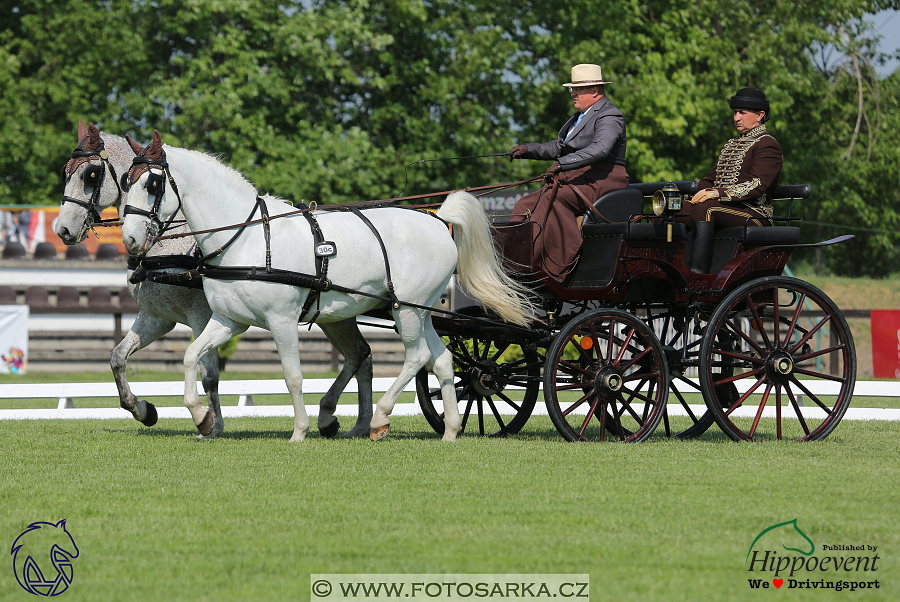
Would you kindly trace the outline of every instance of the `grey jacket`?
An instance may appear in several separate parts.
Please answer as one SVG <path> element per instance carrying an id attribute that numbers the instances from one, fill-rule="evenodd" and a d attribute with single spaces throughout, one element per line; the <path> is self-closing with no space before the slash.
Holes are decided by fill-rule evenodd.
<path id="1" fill-rule="evenodd" d="M 579 168 L 600 162 L 625 166 L 626 144 L 627 140 L 624 116 L 619 109 L 604 97 L 589 108 L 568 141 L 564 140 L 580 114 L 575 113 L 560 130 L 556 140 L 545 143 L 530 143 L 526 145 L 528 152 L 525 158 L 549 160 L 554 159 L 558 160 L 563 171 Z"/>

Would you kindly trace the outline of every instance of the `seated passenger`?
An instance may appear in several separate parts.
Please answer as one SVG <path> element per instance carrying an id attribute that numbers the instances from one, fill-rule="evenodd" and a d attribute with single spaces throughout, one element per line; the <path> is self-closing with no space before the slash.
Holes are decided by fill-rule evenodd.
<path id="1" fill-rule="evenodd" d="M 577 217 L 583 216 L 600 196 L 610 191 L 627 188 L 628 176 L 625 169 L 626 135 L 624 115 L 605 96 L 605 83 L 599 65 L 581 64 L 571 68 L 571 83 L 562 84 L 569 88 L 576 113 L 563 125 L 556 140 L 544 143 L 519 144 L 510 150 L 510 159 L 554 160 L 547 175 L 559 174 L 559 187 L 554 199 L 552 184 L 547 184 L 540 190 L 524 196 L 515 204 L 513 221 L 522 221 L 526 213 L 541 226 L 535 230 L 534 253 L 536 267 L 560 282 L 574 269 L 582 243 Z"/>
<path id="2" fill-rule="evenodd" d="M 756 226 L 771 225 L 769 218 L 773 215 L 772 195 L 781 178 L 783 159 L 780 145 L 767 131 L 764 123 L 771 117 L 769 103 L 762 91 L 754 88 L 745 88 L 738 91 L 729 101 L 734 113 L 733 120 L 739 135 L 726 143 L 719 155 L 717 162 L 706 176 L 699 181 L 700 190 L 683 210 L 691 217 L 678 220 L 693 225 L 695 232 L 690 270 L 706 274 L 710 266 L 714 233 L 723 228 L 748 225 Z"/>

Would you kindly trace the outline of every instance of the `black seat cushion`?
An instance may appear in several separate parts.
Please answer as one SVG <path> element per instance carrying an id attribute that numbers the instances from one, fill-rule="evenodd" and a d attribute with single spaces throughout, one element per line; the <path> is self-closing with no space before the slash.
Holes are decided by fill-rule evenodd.
<path id="1" fill-rule="evenodd" d="M 687 181 L 661 182 L 639 183 L 633 183 L 629 184 L 629 188 L 638 189 L 645 196 L 652 196 L 657 191 L 667 187 L 670 183 L 675 185 L 682 194 L 693 195 L 699 190 L 699 183 L 695 180 Z"/>
<path id="2" fill-rule="evenodd" d="M 662 223 L 626 223 L 600 224 L 584 224 L 582 233 L 585 237 L 589 234 L 596 236 L 622 236 L 629 240 L 667 240 L 667 225 Z M 672 223 L 672 235 L 673 241 L 684 241 L 688 239 L 686 227 L 681 223 Z"/>
<path id="3" fill-rule="evenodd" d="M 733 239 L 747 243 L 762 244 L 770 243 L 781 244 L 801 243 L 800 231 L 800 227 L 778 226 L 769 226 L 765 227 L 751 226 L 746 228 L 740 227 L 725 228 L 716 233 L 716 240 Z"/>
<path id="4" fill-rule="evenodd" d="M 594 204 L 598 212 L 605 218 L 611 222 L 626 222 L 635 214 L 642 213 L 644 208 L 644 198 L 640 190 L 633 188 L 627 188 L 609 192 L 601 196 Z M 601 221 L 592 211 L 587 211 L 584 223 L 597 223 Z"/>

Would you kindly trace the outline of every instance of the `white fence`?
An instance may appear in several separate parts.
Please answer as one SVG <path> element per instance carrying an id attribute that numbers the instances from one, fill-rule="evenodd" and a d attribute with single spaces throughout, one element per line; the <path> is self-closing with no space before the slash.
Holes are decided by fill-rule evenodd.
<path id="1" fill-rule="evenodd" d="M 104 398 L 119 399 L 115 384 L 111 383 L 0 384 L 0 399 L 57 399 L 57 409 L 0 409 L 0 420 L 23 419 L 98 419 L 131 418 L 130 413 L 118 407 L 102 408 L 76 408 L 78 398 Z M 254 396 L 288 395 L 284 380 L 222 380 L 219 384 L 219 396 L 239 396 L 237 407 L 222 405 L 223 417 L 248 417 L 293 416 L 293 408 L 290 404 L 261 406 L 254 405 Z M 181 381 L 167 382 L 130 382 L 131 390 L 140 398 L 183 397 L 185 384 Z M 900 383 L 885 381 L 857 381 L 853 397 L 900 397 Z M 900 421 L 900 409 L 854 408 L 851 403 L 844 419 Z M 816 380 L 803 382 L 816 396 L 836 395 L 839 383 Z M 304 379 L 303 394 L 317 395 L 325 393 L 333 381 L 329 379 Z M 159 418 L 189 418 L 190 414 L 185 407 L 157 407 Z M 400 403 L 395 406 L 393 415 L 414 415 L 419 413 L 418 403 Z M 385 392 L 394 378 L 374 378 L 373 392 Z M 356 416 L 357 404 L 339 404 L 336 414 Z M 677 390 L 686 394 L 697 393 L 696 389 L 679 381 Z M 670 415 L 686 414 L 681 406 L 670 403 L 668 409 Z M 356 380 L 351 380 L 345 390 L 345 394 L 356 394 Z M 749 383 L 737 382 L 738 391 L 744 393 L 750 387 Z M 307 405 L 307 412 L 314 416 L 318 414 L 318 405 Z M 534 414 L 546 414 L 545 406 L 538 402 Z M 705 405 L 690 406 L 695 414 L 705 412 Z M 415 392 L 415 382 L 411 382 L 404 390 Z M 743 411 L 751 415 L 753 410 L 740 408 L 736 415 Z M 436 382 L 432 375 L 430 385 L 436 388 Z M 797 403 L 804 403 L 801 395 Z M 762 386 L 756 393 L 763 393 Z M 203 390 L 198 382 L 198 390 Z"/>

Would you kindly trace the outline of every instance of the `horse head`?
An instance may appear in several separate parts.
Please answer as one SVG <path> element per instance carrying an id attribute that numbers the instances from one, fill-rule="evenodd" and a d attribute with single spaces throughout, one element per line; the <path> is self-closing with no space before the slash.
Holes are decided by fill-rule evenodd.
<path id="1" fill-rule="evenodd" d="M 125 179 L 129 193 L 122 212 L 123 218 L 122 231 L 124 244 L 129 253 L 139 255 L 148 251 L 181 207 L 177 192 L 170 195 L 166 185 L 167 179 L 171 182 L 165 151 L 158 131 L 154 130 L 151 143 L 145 148 L 129 137 L 125 137 L 136 155 Z"/>
<path id="2" fill-rule="evenodd" d="M 130 164 L 133 154 L 121 138 L 102 134 L 92 122 L 89 126 L 79 119 L 78 130 L 78 143 L 64 169 L 66 180 L 59 216 L 56 221 L 55 232 L 68 246 L 82 242 L 95 223 L 101 221 L 100 212 L 109 207 L 116 205 L 125 196 L 119 179 Z"/>

